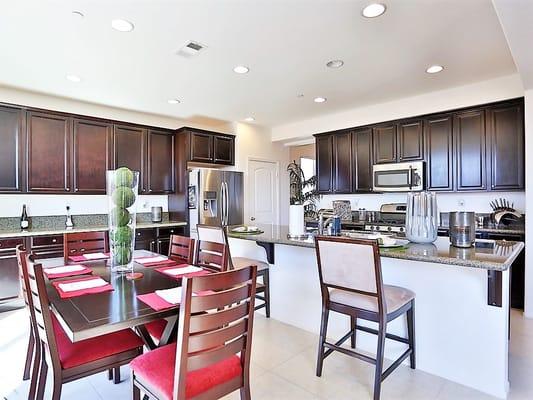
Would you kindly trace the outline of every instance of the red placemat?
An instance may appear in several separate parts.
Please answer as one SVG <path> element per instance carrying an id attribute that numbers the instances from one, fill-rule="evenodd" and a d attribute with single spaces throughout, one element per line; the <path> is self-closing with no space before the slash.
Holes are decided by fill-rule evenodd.
<path id="1" fill-rule="evenodd" d="M 154 292 L 150 293 L 141 295 L 137 295 L 137 298 L 149 306 L 156 311 L 160 311 L 175 307 L 179 307 L 179 304 L 173 304 L 169 303 L 162 298 Z"/>
<path id="2" fill-rule="evenodd" d="M 69 260 L 76 262 L 96 261 L 108 259 L 110 257 L 109 253 L 104 253 L 103 252 L 104 256 L 97 258 L 88 258 L 84 255 L 73 256 L 69 256 Z"/>
<path id="3" fill-rule="evenodd" d="M 183 278 L 184 277 L 190 277 L 207 275 L 208 274 L 212 272 L 203 269 L 200 271 L 192 272 L 176 275 L 166 273 L 165 271 L 170 270 L 189 267 L 191 265 L 187 264 L 179 264 L 181 265 L 168 266 L 156 268 L 155 270 L 171 278 L 178 280 Z"/>
<path id="4" fill-rule="evenodd" d="M 100 278 L 92 276 L 90 277 L 86 277 L 75 279 L 69 280 L 55 281 L 51 283 L 56 289 L 62 299 L 75 297 L 90 294 L 94 294 L 101 293 L 114 290 L 113 286 L 108 283 L 105 285 L 97 287 L 81 289 L 72 291 L 66 292 L 61 289 L 59 285 L 62 284 L 78 282 Z"/>
<path id="5" fill-rule="evenodd" d="M 84 268 L 76 271 L 64 272 L 56 272 L 53 270 L 59 269 L 60 271 L 62 267 L 73 267 L 76 265 L 68 265 L 66 266 L 62 266 L 50 268 L 45 268 L 43 271 L 45 275 L 48 279 L 53 279 L 74 276 L 92 274 L 92 270 L 82 265 L 79 266 Z"/>

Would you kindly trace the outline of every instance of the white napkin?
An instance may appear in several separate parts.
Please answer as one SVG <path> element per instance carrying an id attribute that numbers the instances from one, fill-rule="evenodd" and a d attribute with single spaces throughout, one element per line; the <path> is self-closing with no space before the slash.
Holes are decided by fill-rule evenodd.
<path id="1" fill-rule="evenodd" d="M 108 258 L 106 257 L 108 256 L 103 253 L 90 253 L 88 254 L 84 254 L 84 257 L 89 260 L 94 259 Z"/>
<path id="2" fill-rule="evenodd" d="M 162 256 L 157 256 L 153 257 L 139 259 L 135 259 L 136 262 L 141 264 L 154 263 L 158 262 L 165 261 L 169 258 L 168 257 Z"/>
<path id="3" fill-rule="evenodd" d="M 85 280 L 77 282 L 65 283 L 61 283 L 58 285 L 63 292 L 69 292 L 83 289 L 99 287 L 104 286 L 109 283 L 101 278 L 94 278 L 96 279 Z"/>
<path id="4" fill-rule="evenodd" d="M 62 266 L 47 268 L 43 269 L 46 274 L 59 274 L 71 272 L 81 271 L 85 269 L 85 267 L 81 265 L 65 265 L 67 266 Z"/>
<path id="5" fill-rule="evenodd" d="M 173 268 L 162 271 L 163 273 L 174 276 L 182 275 L 201 271 L 204 269 L 194 266 L 186 266 L 188 267 Z"/>
<path id="6" fill-rule="evenodd" d="M 182 292 L 182 287 L 177 287 L 175 288 L 168 289 L 162 290 L 156 290 L 155 293 L 164 300 L 171 304 L 178 304 L 181 302 Z M 195 292 L 191 295 L 196 296 Z"/>

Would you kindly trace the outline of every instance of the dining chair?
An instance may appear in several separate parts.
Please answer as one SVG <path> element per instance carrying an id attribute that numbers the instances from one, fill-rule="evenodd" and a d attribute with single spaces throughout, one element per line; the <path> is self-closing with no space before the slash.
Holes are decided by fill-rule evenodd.
<path id="1" fill-rule="evenodd" d="M 406 358 L 410 356 L 410 368 L 416 369 L 415 352 L 415 329 L 414 325 L 415 295 L 412 291 L 400 287 L 383 284 L 379 248 L 377 240 L 361 240 L 345 238 L 316 236 L 315 244 L 322 297 L 322 314 L 316 375 L 321 377 L 324 359 L 335 351 L 357 358 L 375 365 L 374 389 L 373 400 L 379 400 L 382 381 L 388 377 Z M 328 320 L 330 310 L 350 317 L 350 331 L 334 344 L 327 341 Z M 349 337 L 351 340 L 351 348 L 356 349 L 356 334 L 357 330 L 377 335 L 377 353 L 375 358 L 341 346 Z M 385 338 L 405 344 L 408 349 L 383 372 Z M 386 333 L 387 323 L 406 313 L 407 325 L 407 338 Z M 377 322 L 378 329 L 357 325 L 357 319 Z"/>
<path id="2" fill-rule="evenodd" d="M 178 342 L 164 346 L 138 357 L 131 362 L 133 389 L 133 400 L 140 400 L 141 391 L 151 399 L 166 400 L 183 400 L 188 399 L 207 400 L 218 399 L 236 390 L 240 390 L 241 399 L 250 400 L 250 363 L 257 270 L 254 265 L 240 269 L 183 279 L 182 294 L 179 312 Z"/>
<path id="3" fill-rule="evenodd" d="M 228 268 L 228 247 L 226 244 L 213 242 L 202 240 L 198 240 L 196 247 L 195 265 L 216 272 L 225 272 Z"/>
<path id="4" fill-rule="evenodd" d="M 24 268 L 27 272 L 25 283 L 28 295 L 29 308 L 35 327 L 36 345 L 40 352 L 38 362 L 39 366 L 36 399 L 39 400 L 43 399 L 49 365 L 52 369 L 53 383 L 52 400 L 60 400 L 63 384 L 107 370 L 119 370 L 121 365 L 125 365 L 142 353 L 143 342 L 132 330 L 127 329 L 77 342 L 71 342 L 67 335 L 62 328 L 59 321 L 51 311 L 42 266 L 36 263 L 32 255 L 26 255 Z M 116 384 L 117 378 L 118 374 L 114 374 Z"/>
<path id="5" fill-rule="evenodd" d="M 193 238 L 176 235 L 172 235 L 170 239 L 169 253 L 168 256 L 172 260 L 186 264 L 194 264 L 194 259 L 195 241 Z M 145 340 L 145 345 L 151 350 L 157 348 L 167 325 L 167 319 L 158 319 L 136 328 L 141 333 L 141 337 Z M 155 339 L 158 343 L 154 342 Z M 145 328 L 146 332 L 143 331 Z"/>
<path id="6" fill-rule="evenodd" d="M 67 263 L 71 262 L 69 257 L 101 252 L 105 253 L 109 252 L 108 232 L 104 231 L 92 232 L 68 233 L 64 234 L 64 262 Z"/>
<path id="7" fill-rule="evenodd" d="M 197 225 L 198 238 L 201 240 L 206 240 L 218 243 L 223 243 L 228 245 L 229 261 L 229 268 L 241 268 L 245 266 L 253 265 L 257 265 L 257 274 L 261 281 L 256 288 L 256 299 L 261 300 L 261 304 L 256 306 L 256 310 L 264 308 L 267 319 L 270 317 L 270 296 L 269 265 L 267 262 L 246 257 L 233 257 L 229 248 L 229 242 L 226 229 L 219 226 L 213 226 L 202 224 Z"/>

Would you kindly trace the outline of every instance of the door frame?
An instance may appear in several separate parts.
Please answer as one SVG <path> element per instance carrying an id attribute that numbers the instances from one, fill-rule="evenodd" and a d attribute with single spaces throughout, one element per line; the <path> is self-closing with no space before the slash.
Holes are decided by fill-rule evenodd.
<path id="1" fill-rule="evenodd" d="M 250 162 L 263 162 L 273 164 L 275 165 L 276 177 L 276 188 L 277 192 L 275 200 L 276 204 L 276 214 L 274 222 L 276 225 L 280 225 L 280 216 L 281 212 L 280 207 L 281 203 L 280 200 L 281 196 L 280 175 L 280 165 L 279 161 L 273 160 L 267 158 L 250 156 L 247 159 L 246 178 L 248 189 L 250 186 L 250 173 Z M 249 189 L 245 191 L 246 195 L 246 208 L 245 217 L 250 217 L 249 203 L 250 199 L 250 194 Z"/>

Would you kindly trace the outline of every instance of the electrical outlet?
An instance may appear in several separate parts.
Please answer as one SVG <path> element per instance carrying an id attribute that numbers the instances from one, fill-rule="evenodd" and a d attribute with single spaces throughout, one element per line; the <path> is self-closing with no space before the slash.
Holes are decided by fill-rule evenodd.
<path id="1" fill-rule="evenodd" d="M 465 205 L 465 200 L 463 199 L 459 199 L 458 202 L 457 202 L 460 207 L 464 207 Z"/>

